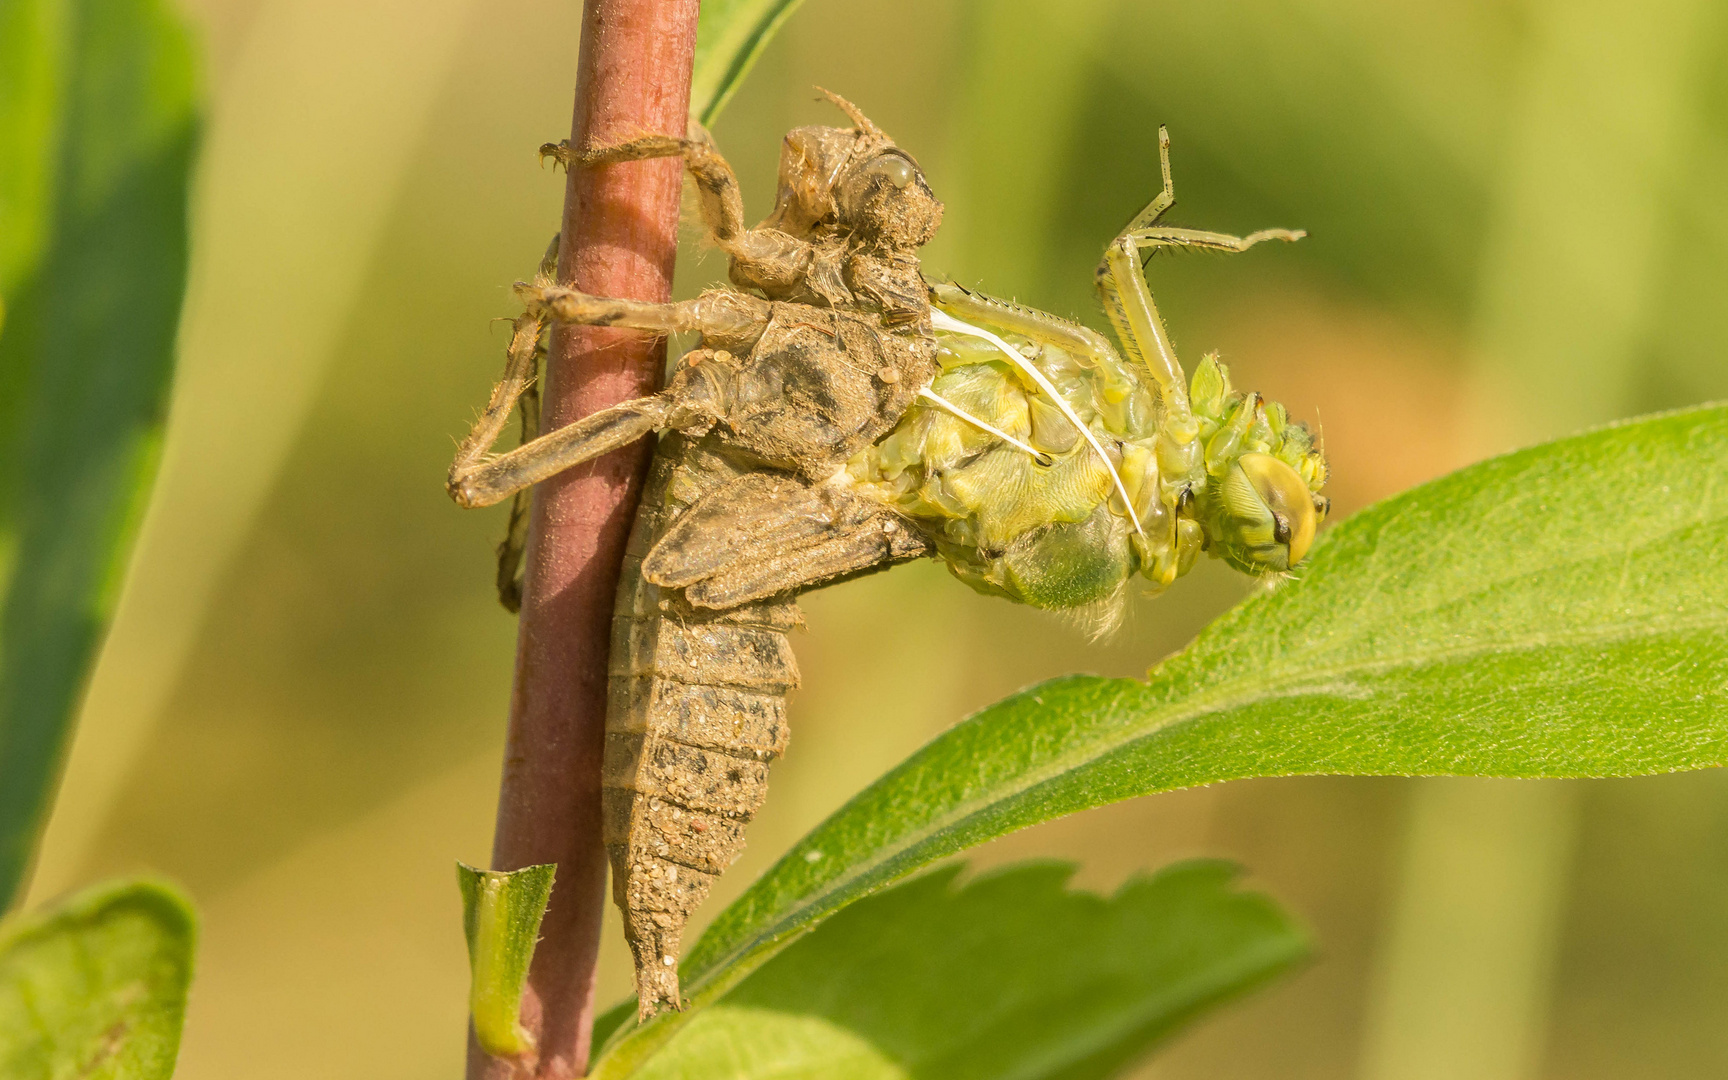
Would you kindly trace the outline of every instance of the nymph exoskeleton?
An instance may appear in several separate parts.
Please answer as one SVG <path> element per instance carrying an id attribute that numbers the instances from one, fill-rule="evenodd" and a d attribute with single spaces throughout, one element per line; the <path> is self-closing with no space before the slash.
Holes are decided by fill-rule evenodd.
<path id="1" fill-rule="evenodd" d="M 584 152 L 548 147 L 570 165 L 680 154 L 696 182 L 711 239 L 730 256 L 734 289 L 712 290 L 691 301 L 660 305 L 596 297 L 537 281 L 517 287 L 529 310 L 516 322 L 506 375 L 450 470 L 449 491 L 463 506 L 489 505 L 559 471 L 656 430 L 661 434 L 620 583 L 612 644 L 604 814 L 615 892 L 636 961 L 639 1010 L 644 1017 L 679 1003 L 676 964 L 684 922 L 743 844 L 743 830 L 764 798 L 767 764 L 786 747 L 785 697 L 798 679 L 785 632 L 799 623 L 796 592 L 908 558 L 937 553 L 974 588 L 1051 609 L 1112 604 L 1136 569 L 1163 588 L 1207 549 L 1250 573 L 1283 572 L 1302 558 L 1324 513 L 1322 458 L 1279 407 L 1231 391 L 1222 367 L 1208 357 L 1189 382 L 1175 358 L 1140 272 L 1139 251 L 1165 244 L 1241 250 L 1281 230 L 1238 237 L 1154 226 L 1173 199 L 1164 139 L 1164 190 L 1111 245 L 1099 274 L 1100 293 L 1133 366 L 1092 330 L 950 285 L 925 286 L 914 252 L 933 235 L 942 211 L 915 163 L 850 104 L 854 128 L 798 128 L 785 141 L 775 212 L 754 230 L 743 228 L 736 179 L 707 139 L 650 138 Z M 494 458 L 486 453 L 533 379 L 540 335 L 549 320 L 702 334 L 660 394 L 610 408 Z M 500 579 L 509 604 L 509 540 Z"/>
<path id="2" fill-rule="evenodd" d="M 833 482 L 851 458 L 892 429 L 938 369 L 927 291 L 914 253 L 936 231 L 942 210 L 915 163 L 851 105 L 835 99 L 854 119 L 853 128 L 801 127 L 784 141 L 776 210 L 761 226 L 745 229 L 736 179 L 707 139 L 648 138 L 588 151 L 548 148 L 571 165 L 679 154 L 696 182 L 711 240 L 730 256 L 734 289 L 713 289 L 688 302 L 653 304 L 589 296 L 539 279 L 517 287 L 529 310 L 516 321 L 505 377 L 452 465 L 448 487 L 463 506 L 491 505 L 567 467 L 659 430 L 659 440 L 619 584 L 611 653 L 603 816 L 614 887 L 636 963 L 641 1015 L 680 1005 L 676 965 L 686 918 L 743 847 L 743 830 L 765 797 L 767 764 L 787 745 L 784 700 L 798 678 L 786 633 L 802 621 L 793 598 L 801 588 L 932 551 L 929 541 L 873 495 Z M 630 327 L 658 334 L 690 329 L 701 335 L 660 394 L 615 406 L 492 458 L 487 452 L 534 376 L 541 333 L 549 320 Z M 521 519 L 515 514 L 500 579 L 509 601 L 511 549 Z"/>

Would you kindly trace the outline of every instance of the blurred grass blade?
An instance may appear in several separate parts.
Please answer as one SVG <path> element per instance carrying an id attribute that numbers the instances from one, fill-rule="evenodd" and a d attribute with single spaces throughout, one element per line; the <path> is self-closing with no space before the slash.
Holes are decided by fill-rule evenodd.
<path id="1" fill-rule="evenodd" d="M 193 49 L 185 30 L 160 0 L 14 0 L 0 8 L 0 227 L 5 319 L 0 328 L 0 494 L 0 908 L 17 895 L 45 817 L 82 687 L 112 608 L 157 460 L 185 273 L 187 178 L 198 124 Z"/>
<path id="2" fill-rule="evenodd" d="M 1710 406 L 1629 422 L 1486 461 L 1367 509 L 1329 533 L 1298 580 L 1252 597 L 1208 628 L 1188 649 L 1153 669 L 1149 682 L 1072 676 L 1034 687 L 982 711 L 932 742 L 813 831 L 720 916 L 687 956 L 683 975 L 694 1009 L 660 1017 L 619 1040 L 598 1075 L 624 1076 L 677 1029 L 795 937 L 850 902 L 946 854 L 1044 820 L 1133 796 L 1235 778 L 1300 774 L 1444 774 L 1501 776 L 1621 776 L 1717 766 L 1728 762 L 1728 578 L 1719 571 L 1728 532 L 1728 487 L 1716 479 L 1728 452 L 1728 406 Z"/>
<path id="3" fill-rule="evenodd" d="M 803 0 L 704 0 L 701 7 L 695 51 L 690 113 L 705 125 L 712 124 L 774 35 Z"/>
<path id="4" fill-rule="evenodd" d="M 166 885 L 146 881 L 104 884 L 86 891 L 46 912 L 0 925 L 0 1075 L 12 1080 L 166 1080 L 172 1075 L 179 1045 L 196 941 L 196 918 L 188 901 Z"/>
<path id="5" fill-rule="evenodd" d="M 1194 861 L 1131 880 L 1110 898 L 1064 888 L 1073 867 L 1057 863 L 1023 864 L 954 887 L 959 865 L 939 870 L 856 903 L 767 963 L 719 1004 L 703 1012 L 637 1075 L 647 1080 L 854 1078 L 976 1080 L 994 1078 L 1104 1080 L 1206 1009 L 1266 981 L 1307 956 L 1306 937 L 1270 898 L 1234 889 L 1237 869 L 1221 862 Z M 631 1002 L 614 1020 L 627 1023 L 635 1007 Z"/>
<path id="6" fill-rule="evenodd" d="M 60 72 L 64 63 L 63 3 L 22 1 L 0 4 L 0 326 L 4 325 L 5 301 L 15 293 L 20 280 L 37 264 L 44 243 L 50 208 L 49 197 L 54 161 L 53 127 L 60 102 Z"/>
<path id="7" fill-rule="evenodd" d="M 484 871 L 458 862 L 458 881 L 464 903 L 464 927 L 471 967 L 470 1010 L 477 1039 L 485 1052 L 498 1057 L 515 1057 L 534 1049 L 533 1037 L 519 1022 L 521 1002 L 542 919 L 551 894 L 556 864 L 540 864 L 509 872 Z"/>

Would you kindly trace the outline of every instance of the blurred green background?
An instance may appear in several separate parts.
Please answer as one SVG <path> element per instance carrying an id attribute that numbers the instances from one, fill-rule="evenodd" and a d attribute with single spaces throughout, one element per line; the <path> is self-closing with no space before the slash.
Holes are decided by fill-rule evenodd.
<path id="1" fill-rule="evenodd" d="M 179 1076 L 414 1078 L 459 1075 L 467 976 L 452 861 L 487 859 L 515 629 L 489 587 L 502 512 L 459 512 L 441 490 L 449 455 L 501 366 L 513 280 L 529 273 L 558 220 L 562 178 L 536 165 L 534 148 L 567 132 L 577 44 L 576 0 L 185 0 L 206 44 L 214 113 L 194 198 L 194 259 L 165 465 L 116 622 L 90 692 L 32 894 L 36 900 L 111 873 L 151 867 L 182 880 L 205 910 L 205 931 Z M 927 270 L 1097 324 L 1089 287 L 1101 244 L 1157 189 L 1156 125 L 1171 126 L 1178 223 L 1240 232 L 1275 224 L 1311 230 L 1300 246 L 1154 260 L 1150 279 L 1186 361 L 1218 348 L 1237 378 L 1322 424 L 1339 514 L 1483 455 L 1616 417 L 1728 395 L 1728 11 L 1702 0 L 1369 3 L 1365 0 L 1254 0 L 1229 6 L 1102 0 L 807 0 L 715 127 L 756 216 L 768 209 L 780 136 L 793 124 L 835 121 L 813 83 L 851 97 L 919 159 L 949 210 Z M 1184 854 L 1232 856 L 1314 928 L 1321 952 L 1309 969 L 1195 1029 L 1143 1070 L 1146 1077 L 1665 1077 L 1728 1074 L 1728 783 L 1709 773 L 1631 781 L 1558 783 L 1306 778 L 1235 783 L 1114 806 L 1027 831 L 977 851 L 985 865 L 1041 854 L 1079 860 L 1078 884 L 1104 889 Z M 1244 593 L 1246 583 L 1208 564 L 1097 645 L 1050 617 L 976 596 L 931 564 L 809 596 L 792 743 L 746 853 L 706 908 L 710 916 L 799 835 L 938 730 L 1017 687 L 1065 671 L 1138 674 Z M 725 274 L 692 233 L 679 272 L 684 294 Z M 612 924 L 600 975 L 608 1001 L 628 992 L 628 957 Z"/>

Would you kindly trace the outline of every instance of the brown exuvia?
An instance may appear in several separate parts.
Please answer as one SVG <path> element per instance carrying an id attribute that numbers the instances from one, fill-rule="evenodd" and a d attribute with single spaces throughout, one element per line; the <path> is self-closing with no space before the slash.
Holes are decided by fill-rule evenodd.
<path id="1" fill-rule="evenodd" d="M 505 375 L 451 468 L 448 490 L 463 506 L 485 506 L 516 494 L 519 503 L 501 557 L 500 590 L 512 607 L 523 528 L 522 494 L 539 480 L 655 431 L 660 436 L 620 580 L 611 648 L 603 810 L 614 892 L 634 955 L 640 1015 L 680 1006 L 677 961 L 688 916 L 743 847 L 743 831 L 765 798 L 768 763 L 786 747 L 785 697 L 799 679 L 786 632 L 799 624 L 798 590 L 932 551 L 930 541 L 881 502 L 828 482 L 853 456 L 892 429 L 937 371 L 928 292 L 914 252 L 935 233 L 943 211 L 916 164 L 851 104 L 830 95 L 854 126 L 796 128 L 784 140 L 776 208 L 758 227 L 744 227 L 737 179 L 703 132 L 690 139 L 651 136 L 608 147 L 544 147 L 569 167 L 661 156 L 682 156 L 697 188 L 710 239 L 729 256 L 732 288 L 713 289 L 690 301 L 656 304 L 592 296 L 550 284 L 548 271 L 517 289 L 528 309 L 516 322 Z M 701 334 L 661 393 L 602 411 L 551 433 L 535 433 L 533 388 L 543 332 L 552 321 Z M 501 456 L 488 453 L 520 398 L 523 407 L 525 444 Z"/>

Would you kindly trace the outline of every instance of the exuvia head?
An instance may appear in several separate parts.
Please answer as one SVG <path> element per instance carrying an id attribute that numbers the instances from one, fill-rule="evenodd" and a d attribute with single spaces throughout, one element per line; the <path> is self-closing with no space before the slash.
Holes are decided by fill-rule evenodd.
<path id="1" fill-rule="evenodd" d="M 903 250 L 912 250 L 929 241 L 939 226 L 944 206 L 934 196 L 916 162 L 853 104 L 825 90 L 821 91 L 854 121 L 853 128 L 810 126 L 791 130 L 783 143 L 776 207 L 762 225 L 806 239 L 819 227 L 828 226 Z"/>

